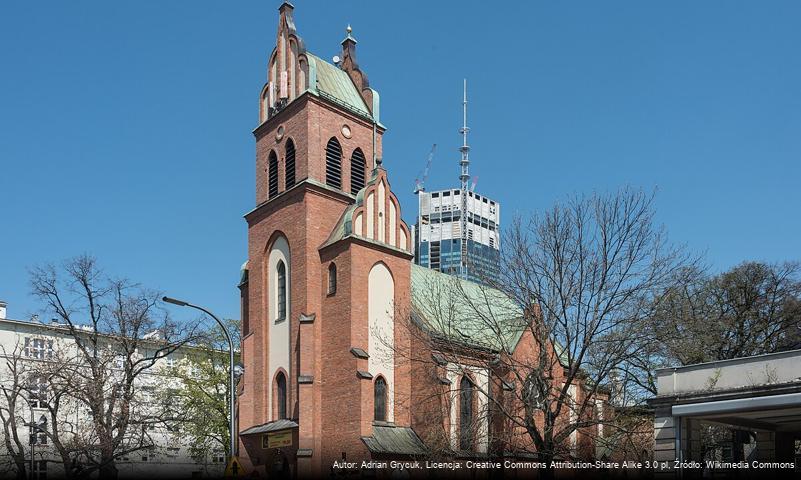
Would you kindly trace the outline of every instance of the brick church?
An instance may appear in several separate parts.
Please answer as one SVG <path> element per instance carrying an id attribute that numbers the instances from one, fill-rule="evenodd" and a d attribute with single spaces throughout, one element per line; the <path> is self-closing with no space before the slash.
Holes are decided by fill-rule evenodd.
<path id="1" fill-rule="evenodd" d="M 405 459 L 426 457 L 483 456 L 496 451 L 527 451 L 519 430 L 493 418 L 493 406 L 502 395 L 517 388 L 508 373 L 494 371 L 487 359 L 494 355 L 523 356 L 535 354 L 527 329 L 519 327 L 525 311 L 495 290 L 489 308 L 508 321 L 509 329 L 494 337 L 485 333 L 467 311 L 444 323 L 435 319 L 437 311 L 431 308 L 432 293 L 455 283 L 461 294 L 487 297 L 488 288 L 413 265 L 412 238 L 382 161 L 382 137 L 386 128 L 380 118 L 380 97 L 356 59 L 356 41 L 348 27 L 339 56 L 331 63 L 309 52 L 293 21 L 293 6 L 286 1 L 280 6 L 276 44 L 268 60 L 267 81 L 259 96 L 259 126 L 253 131 L 256 139 L 256 207 L 245 215 L 248 226 L 248 260 L 243 268 L 241 286 L 243 376 L 239 386 L 239 454 L 246 468 L 262 476 L 280 474 L 295 476 L 328 474 L 335 460 Z M 572 446 L 589 448 L 589 436 L 577 431 Z"/>

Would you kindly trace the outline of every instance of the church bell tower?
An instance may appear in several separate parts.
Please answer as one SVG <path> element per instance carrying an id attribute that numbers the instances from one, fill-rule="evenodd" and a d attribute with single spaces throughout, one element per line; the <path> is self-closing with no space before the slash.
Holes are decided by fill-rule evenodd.
<path id="1" fill-rule="evenodd" d="M 368 444 L 376 425 L 411 425 L 407 399 L 411 388 L 409 369 L 398 353 L 409 346 L 403 330 L 395 327 L 395 313 L 406 310 L 410 289 L 411 249 L 409 228 L 402 219 L 399 202 L 390 187 L 382 161 L 382 137 L 386 129 L 379 119 L 379 97 L 356 60 L 356 40 L 349 25 L 339 53 L 332 63 L 310 53 L 296 29 L 292 4 L 285 2 L 280 6 L 275 46 L 267 61 L 267 80 L 259 95 L 258 125 L 253 132 L 256 140 L 256 207 L 245 215 L 248 226 L 248 256 L 240 285 L 242 304 L 242 357 L 245 368 L 239 390 L 240 455 L 247 466 L 268 474 L 287 468 L 301 475 L 326 473 L 332 462 L 346 453 L 349 460 L 372 458 Z"/>

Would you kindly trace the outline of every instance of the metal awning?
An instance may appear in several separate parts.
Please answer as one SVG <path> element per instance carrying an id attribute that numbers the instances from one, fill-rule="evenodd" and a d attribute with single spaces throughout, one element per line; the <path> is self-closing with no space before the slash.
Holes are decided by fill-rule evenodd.
<path id="1" fill-rule="evenodd" d="M 423 455 L 427 453 L 427 449 L 413 429 L 408 427 L 386 426 L 373 425 L 373 436 L 369 437 L 362 437 L 362 440 L 366 445 L 369 451 L 374 454 Z"/>
<path id="2" fill-rule="evenodd" d="M 264 424 L 250 427 L 240 432 L 240 435 L 244 435 L 264 433 L 289 429 L 296 428 L 298 427 L 298 423 L 294 421 L 286 419 L 275 420 Z"/>
<path id="3" fill-rule="evenodd" d="M 792 394 L 768 395 L 764 396 L 738 399 L 706 402 L 702 402 L 672 406 L 672 414 L 675 416 L 694 416 L 744 412 L 758 410 L 767 410 L 801 406 L 801 393 L 790 393 Z"/>

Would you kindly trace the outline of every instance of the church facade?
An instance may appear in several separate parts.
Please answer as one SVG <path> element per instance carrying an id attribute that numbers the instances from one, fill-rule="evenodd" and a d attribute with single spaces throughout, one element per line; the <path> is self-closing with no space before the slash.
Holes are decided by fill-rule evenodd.
<path id="1" fill-rule="evenodd" d="M 527 449 L 519 427 L 509 426 L 492 414 L 499 397 L 516 389 L 511 372 L 493 371 L 492 357 L 534 355 L 533 344 L 520 324 L 527 315 L 497 292 L 494 312 L 508 320 L 510 335 L 482 339 L 481 328 L 471 328 L 468 312 L 444 323 L 430 307 L 432 292 L 454 283 L 462 294 L 487 296 L 484 288 L 412 264 L 412 238 L 382 161 L 382 139 L 385 129 L 380 117 L 380 99 L 356 59 L 356 42 L 349 28 L 336 65 L 309 53 L 295 25 L 292 5 L 285 1 L 280 7 L 276 44 L 268 60 L 267 82 L 259 96 L 259 126 L 253 131 L 256 139 L 256 207 L 245 216 L 248 226 L 248 257 L 241 280 L 243 376 L 238 391 L 239 454 L 246 468 L 265 474 L 317 475 L 328 473 L 334 462 L 476 455 Z M 576 452 L 590 440 L 583 431 L 570 440 Z M 451 322 L 460 322 L 460 338 L 454 342 Z"/>

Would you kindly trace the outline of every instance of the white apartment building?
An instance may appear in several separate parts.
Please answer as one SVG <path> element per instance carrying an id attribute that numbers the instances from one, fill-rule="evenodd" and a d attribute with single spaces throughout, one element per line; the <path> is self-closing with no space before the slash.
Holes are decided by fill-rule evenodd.
<path id="1" fill-rule="evenodd" d="M 13 320 L 6 317 L 6 302 L 0 302 L 0 385 L 7 389 L 12 385 L 14 374 L 9 362 L 15 355 L 21 368 L 17 368 L 19 378 L 33 386 L 20 396 L 15 413 L 18 422 L 17 435 L 24 445 L 27 473 L 33 472 L 31 479 L 62 478 L 64 471 L 62 460 L 47 437 L 29 426 L 32 422 L 49 429 L 49 413 L 36 393 L 39 387 L 43 393 L 49 387 L 44 380 L 37 387 L 34 372 L 44 362 L 59 362 L 64 353 L 77 348 L 66 327 L 55 322 L 42 322 L 35 318 L 30 320 Z M 152 449 L 136 451 L 117 459 L 116 464 L 120 478 L 170 477 L 175 478 L 221 477 L 225 467 L 225 453 L 220 449 L 201 461 L 191 458 L 189 441 L 179 429 L 153 425 L 139 427 L 155 445 Z M 140 405 L 156 405 L 168 390 L 181 388 L 181 381 L 170 373 L 189 368 L 186 356 L 199 348 L 186 346 L 161 359 L 138 378 L 134 390 Z M 59 410 L 61 431 L 72 429 L 79 434 L 92 431 L 86 427 L 91 418 L 86 407 L 78 402 L 66 400 Z M 15 466 L 3 441 L 0 445 L 0 478 L 13 477 Z M 109 362 L 111 375 L 118 375 L 122 372 L 120 359 Z M 0 387 L 0 406 L 8 416 L 8 402 Z M 153 338 L 153 349 L 157 344 L 157 339 Z M 79 356 L 66 354 L 73 359 Z M 143 348 L 149 348 L 146 341 Z"/>

